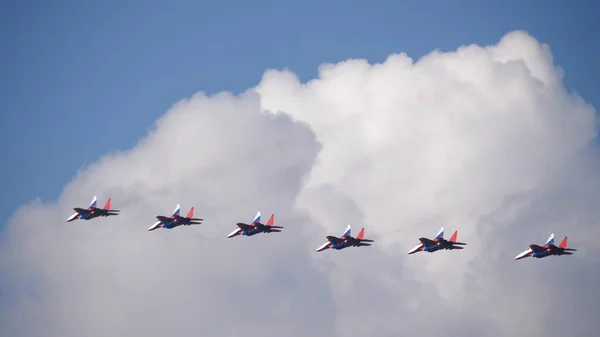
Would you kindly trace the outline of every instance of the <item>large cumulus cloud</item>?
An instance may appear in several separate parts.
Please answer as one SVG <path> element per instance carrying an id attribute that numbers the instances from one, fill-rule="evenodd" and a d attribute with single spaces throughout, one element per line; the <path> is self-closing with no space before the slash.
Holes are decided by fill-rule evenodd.
<path id="1" fill-rule="evenodd" d="M 598 268 L 593 249 L 599 205 L 595 111 L 579 97 L 564 90 L 561 71 L 554 66 L 550 49 L 523 32 L 512 32 L 492 46 L 464 46 L 447 53 L 435 51 L 415 62 L 404 54 L 392 55 L 383 63 L 372 65 L 362 59 L 321 66 L 319 77 L 303 85 L 291 71 L 268 70 L 257 87 L 239 96 L 198 94 L 170 108 L 146 138 L 129 151 L 108 155 L 78 173 L 55 204 L 32 203 L 20 209 L 5 229 L 0 255 L 2 278 L 0 333 L 8 336 L 173 334 L 238 336 L 313 335 L 362 336 L 422 332 L 471 335 L 563 335 L 569 331 L 582 335 L 596 330 Z M 514 256 L 532 242 L 542 243 L 550 232 L 570 236 L 570 245 L 582 249 L 572 256 L 532 261 L 512 261 Z M 315 254 L 326 234 L 340 234 L 347 223 L 366 227 L 367 236 L 377 239 L 373 247 Z M 251 218 L 258 208 L 267 216 L 273 211 L 284 228 L 284 233 L 226 240 L 234 222 Z M 466 250 L 406 256 L 420 236 L 434 236 L 440 225 L 445 225 L 447 235 L 458 228 L 460 240 L 468 242 Z M 119 217 L 64 224 L 70 208 L 87 203 L 90 196 L 113 197 L 114 207 L 124 210 Z M 157 213 L 168 214 L 177 202 L 186 210 L 193 205 L 206 222 L 202 226 L 145 232 Z"/>

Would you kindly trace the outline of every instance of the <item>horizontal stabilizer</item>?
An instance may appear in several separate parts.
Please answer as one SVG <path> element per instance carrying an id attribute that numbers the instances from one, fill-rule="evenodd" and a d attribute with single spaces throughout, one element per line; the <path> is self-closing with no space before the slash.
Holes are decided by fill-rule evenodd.
<path id="1" fill-rule="evenodd" d="M 374 240 L 368 239 L 363 239 L 360 241 L 365 242 L 374 242 Z"/>
<path id="2" fill-rule="evenodd" d="M 458 242 L 453 242 L 453 245 L 468 245 L 466 243 Z"/>
<path id="3" fill-rule="evenodd" d="M 281 232 L 281 230 L 279 229 L 271 229 L 270 232 Z"/>
<path id="4" fill-rule="evenodd" d="M 280 226 L 269 226 L 272 228 L 280 228 L 281 229 L 285 227 Z"/>
<path id="5" fill-rule="evenodd" d="M 365 243 L 361 242 L 357 245 L 360 246 L 371 246 L 371 244 L 369 243 Z"/>
<path id="6" fill-rule="evenodd" d="M 569 248 L 564 248 L 564 251 L 577 251 L 577 249 Z"/>
<path id="7" fill-rule="evenodd" d="M 202 221 L 205 219 L 199 218 L 190 218 L 190 220 L 197 221 Z"/>

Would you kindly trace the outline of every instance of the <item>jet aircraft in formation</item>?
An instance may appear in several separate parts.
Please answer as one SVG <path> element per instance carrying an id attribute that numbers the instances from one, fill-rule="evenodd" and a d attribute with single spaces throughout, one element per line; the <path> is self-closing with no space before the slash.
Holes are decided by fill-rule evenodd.
<path id="1" fill-rule="evenodd" d="M 200 224 L 203 219 L 199 218 L 193 218 L 194 212 L 194 206 L 190 209 L 186 217 L 182 217 L 180 214 L 181 210 L 178 203 L 173 213 L 170 217 L 159 215 L 155 217 L 160 221 L 155 222 L 147 231 L 152 231 L 159 228 L 171 229 L 182 225 L 187 226 Z"/>
<path id="2" fill-rule="evenodd" d="M 576 251 L 576 249 L 571 248 L 567 248 L 567 242 L 568 238 L 565 236 L 561 242 L 558 247 L 554 245 L 554 233 L 551 233 L 547 241 L 543 247 L 535 244 L 531 244 L 529 249 L 526 250 L 517 255 L 514 259 L 517 260 L 522 259 L 527 257 L 542 258 L 549 256 L 572 255 L 571 251 Z"/>
<path id="3" fill-rule="evenodd" d="M 571 255 L 578 249 L 567 248 L 567 239 L 566 235 L 558 246 L 554 245 L 554 233 L 552 233 L 543 247 L 532 243 L 528 249 L 517 255 L 514 259 L 518 260 L 528 257 L 543 258 L 549 256 Z M 441 250 L 463 249 L 466 244 L 457 241 L 458 230 L 455 230 L 449 240 L 444 239 L 444 229 L 442 225 L 434 239 L 418 238 L 422 242 L 407 253 L 412 254 L 422 251 L 431 253 Z M 374 240 L 364 239 L 365 228 L 362 228 L 356 237 L 351 236 L 351 225 L 348 225 L 341 237 L 331 236 L 326 237 L 328 241 L 315 250 L 319 252 L 328 249 L 339 250 L 350 247 L 370 246 Z M 202 223 L 203 219 L 194 217 L 194 206 L 189 211 L 186 217 L 182 217 L 179 203 L 170 217 L 159 215 L 155 217 L 159 220 L 147 229 L 151 231 L 160 228 L 170 229 L 180 226 L 198 225 Z M 284 227 L 274 225 L 274 213 L 269 219 L 266 224 L 262 224 L 260 211 L 258 211 L 254 219 L 250 224 L 242 223 L 237 223 L 237 228 L 226 237 L 230 238 L 240 235 L 251 236 L 261 233 L 281 232 Z M 97 198 L 95 195 L 88 208 L 74 208 L 75 212 L 65 221 L 70 222 L 78 219 L 87 220 L 115 215 L 119 215 L 120 210 L 111 210 L 111 198 L 109 198 L 103 208 L 97 208 Z"/>
<path id="4" fill-rule="evenodd" d="M 328 241 L 315 250 L 318 252 L 328 249 L 334 249 L 339 250 L 350 247 L 371 246 L 371 244 L 366 242 L 375 242 L 369 239 L 364 239 L 364 235 L 365 231 L 363 226 L 356 238 L 351 236 L 351 225 L 348 225 L 345 230 L 341 237 L 331 236 L 326 237 Z"/>
<path id="5" fill-rule="evenodd" d="M 423 237 L 419 238 L 422 243 L 416 246 L 407 253 L 412 254 L 422 251 L 432 253 L 440 250 L 444 250 L 463 249 L 462 245 L 466 245 L 466 243 L 459 242 L 455 241 L 457 240 L 458 231 L 456 230 L 453 234 L 449 240 L 444 239 L 444 230 L 443 226 L 442 226 L 433 240 L 428 239 Z"/>
<path id="6" fill-rule="evenodd" d="M 241 223 L 237 223 L 238 228 L 236 229 L 227 236 L 227 238 L 231 238 L 241 234 L 247 236 L 252 236 L 261 233 L 281 232 L 282 226 L 274 226 L 274 214 L 272 214 L 268 221 L 266 225 L 260 222 L 261 218 L 260 210 L 258 211 L 254 219 L 251 224 Z"/>
<path id="7" fill-rule="evenodd" d="M 115 215 L 119 215 L 120 210 L 110 210 L 111 202 L 111 198 L 109 198 L 103 208 L 97 208 L 97 196 L 94 196 L 91 203 L 87 209 L 81 208 L 74 208 L 75 212 L 68 218 L 67 218 L 66 222 L 70 222 L 79 219 L 85 220 L 89 220 L 93 219 L 97 217 L 105 217 Z"/>

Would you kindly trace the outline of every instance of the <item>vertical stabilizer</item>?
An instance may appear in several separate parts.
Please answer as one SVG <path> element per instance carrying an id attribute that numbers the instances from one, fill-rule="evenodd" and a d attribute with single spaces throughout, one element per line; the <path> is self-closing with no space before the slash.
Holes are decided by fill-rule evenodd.
<path id="1" fill-rule="evenodd" d="M 253 224 L 258 222 L 259 223 L 260 223 L 261 217 L 260 211 L 259 210 L 256 214 L 256 216 L 254 218 L 253 223 L 252 221 Z"/>
<path id="2" fill-rule="evenodd" d="M 436 239 L 443 239 L 444 237 L 444 227 L 442 226 L 438 232 L 435 238 Z"/>
<path id="3" fill-rule="evenodd" d="M 270 227 L 272 227 L 274 224 L 274 214 L 272 214 L 268 221 L 266 225 Z"/>
<path id="4" fill-rule="evenodd" d="M 360 240 L 363 240 L 364 236 L 365 228 L 364 230 L 364 226 L 360 231 L 356 238 Z"/>
<path id="5" fill-rule="evenodd" d="M 559 246 L 559 248 L 567 248 L 567 244 L 568 238 L 565 236 L 561 242 Z"/>
<path id="6" fill-rule="evenodd" d="M 555 238 L 554 232 L 553 234 L 552 232 L 548 239 L 546 243 L 545 242 L 545 246 L 549 246 L 550 244 L 554 244 Z"/>
<path id="7" fill-rule="evenodd" d="M 449 240 L 449 241 L 454 243 L 455 242 L 457 241 L 457 236 L 458 232 L 456 229 L 455 232 L 454 232 Z"/>
<path id="8" fill-rule="evenodd" d="M 97 196 L 94 196 L 92 201 L 89 207 L 90 209 L 96 207 L 97 203 Z"/>
<path id="9" fill-rule="evenodd" d="M 180 204 L 177 204 L 177 205 L 172 215 L 172 217 L 179 216 L 180 214 L 181 209 L 180 208 Z"/>
<path id="10" fill-rule="evenodd" d="M 351 235 L 351 226 L 352 225 L 348 224 L 343 234 L 342 233 L 342 237 L 348 236 Z"/>
<path id="11" fill-rule="evenodd" d="M 187 216 L 185 217 L 189 218 L 193 218 L 194 212 L 194 207 L 192 207 L 187 214 Z"/>
<path id="12" fill-rule="evenodd" d="M 106 210 L 110 210 L 111 204 L 111 198 L 109 198 L 105 204 L 103 209 Z"/>

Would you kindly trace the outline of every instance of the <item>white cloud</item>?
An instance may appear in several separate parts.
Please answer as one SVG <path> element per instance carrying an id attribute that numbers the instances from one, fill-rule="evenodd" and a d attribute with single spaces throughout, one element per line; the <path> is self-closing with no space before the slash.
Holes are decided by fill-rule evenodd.
<path id="1" fill-rule="evenodd" d="M 492 47 L 467 46 L 450 53 L 433 52 L 414 63 L 406 54 L 392 55 L 381 65 L 358 59 L 320 67 L 320 77 L 302 85 L 291 71 L 267 71 L 258 87 L 238 97 L 223 93 L 209 98 L 201 93 L 172 107 L 143 142 L 127 152 L 106 156 L 74 178 L 56 204 L 34 203 L 21 209 L 9 223 L 0 253 L 3 292 L 0 325 L 2 335 L 148 335 L 296 336 L 317 335 L 361 336 L 427 332 L 466 335 L 564 335 L 568 330 L 579 334 L 595 332 L 595 285 L 600 279 L 588 237 L 599 232 L 594 222 L 598 215 L 600 177 L 597 172 L 595 111 L 580 98 L 565 91 L 548 47 L 522 32 L 512 32 Z M 543 243 L 550 231 L 569 236 L 572 247 L 582 248 L 575 256 L 516 262 L 511 259 L 531 242 Z M 315 254 L 314 250 L 328 234 L 341 234 L 346 224 L 366 225 L 367 236 L 377 240 L 373 247 Z M 235 222 L 250 218 L 258 208 L 266 215 L 273 212 L 285 228 L 283 233 L 225 240 Z M 64 224 L 70 208 L 87 203 L 90 196 L 113 197 L 114 207 L 124 209 L 120 217 Z M 443 223 L 448 236 L 455 228 L 468 246 L 462 251 L 406 255 L 420 236 L 433 236 Z M 156 214 L 170 212 L 177 202 L 207 219 L 201 227 L 145 232 Z M 578 325 L 565 331 L 571 321 Z"/>

